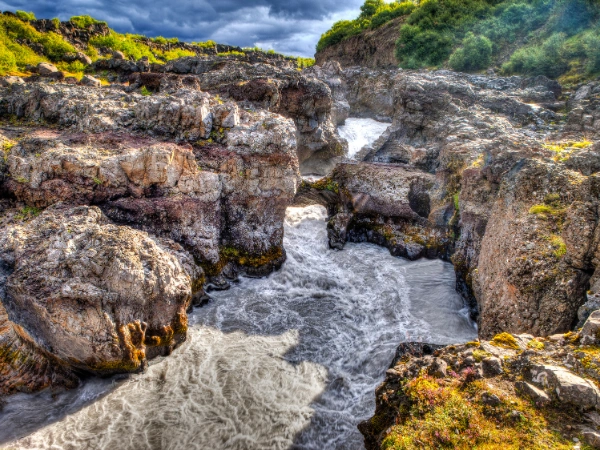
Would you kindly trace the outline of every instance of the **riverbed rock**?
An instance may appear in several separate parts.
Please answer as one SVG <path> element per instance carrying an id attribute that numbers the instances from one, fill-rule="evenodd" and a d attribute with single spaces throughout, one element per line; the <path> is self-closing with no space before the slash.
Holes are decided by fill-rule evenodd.
<path id="1" fill-rule="evenodd" d="M 165 73 L 188 74 L 197 76 L 203 90 L 227 98 L 280 114 L 293 120 L 296 125 L 297 133 L 298 156 L 302 171 L 308 173 L 314 172 L 324 174 L 333 167 L 332 160 L 344 156 L 346 151 L 345 143 L 337 134 L 332 116 L 332 93 L 327 84 L 315 78 L 307 76 L 294 69 L 263 62 L 252 63 L 243 61 L 221 60 L 202 58 L 183 58 L 169 63 L 164 68 Z M 326 166 L 325 170 L 320 166 Z"/>
<path id="2" fill-rule="evenodd" d="M 567 125 L 578 120 L 575 116 L 565 124 L 564 117 L 554 105 L 561 100 L 562 88 L 557 82 L 544 77 L 504 77 L 460 74 L 448 71 L 375 70 L 363 67 L 346 67 L 339 72 L 342 87 L 338 92 L 350 105 L 352 115 L 392 121 L 391 125 L 364 157 L 368 162 L 392 165 L 399 171 L 410 171 L 432 176 L 432 183 L 421 192 L 422 200 L 416 200 L 425 221 L 401 224 L 381 206 L 377 216 L 353 221 L 347 239 L 365 240 L 388 247 L 393 253 L 413 259 L 425 256 L 451 258 L 457 273 L 459 290 L 478 314 L 481 337 L 489 338 L 502 331 L 549 335 L 569 331 L 576 319 L 577 311 L 586 300 L 586 291 L 599 279 L 596 211 L 598 207 L 598 174 L 595 134 L 579 134 Z M 576 95 L 572 108 L 595 108 L 594 84 Z M 404 195 L 399 187 L 397 197 L 382 198 L 382 205 L 395 209 Z M 314 68 L 311 73 L 328 79 L 324 69 Z M 362 226 L 363 230 L 358 236 L 351 231 Z M 372 190 L 385 189 L 374 185 Z"/>
<path id="3" fill-rule="evenodd" d="M 536 365 L 531 368 L 532 381 L 537 384 L 546 388 L 553 389 L 556 393 L 561 401 L 581 408 L 586 410 L 600 407 L 600 391 L 591 381 L 585 380 L 562 367 L 551 365 Z"/>

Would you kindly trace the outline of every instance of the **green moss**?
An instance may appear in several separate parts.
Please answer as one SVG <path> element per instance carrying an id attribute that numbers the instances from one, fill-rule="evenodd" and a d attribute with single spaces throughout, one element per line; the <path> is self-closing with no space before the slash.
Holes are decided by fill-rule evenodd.
<path id="1" fill-rule="evenodd" d="M 333 192 L 337 194 L 339 193 L 339 184 L 328 176 L 317 181 L 309 184 L 311 187 L 318 190 L 325 190 Z"/>
<path id="2" fill-rule="evenodd" d="M 283 255 L 283 251 L 281 247 L 274 247 L 261 254 L 253 254 L 231 247 L 226 246 L 220 248 L 220 252 L 221 260 L 223 264 L 229 261 L 233 261 L 236 262 L 242 266 L 257 268 L 264 266 L 276 260 L 280 259 Z"/>
<path id="3" fill-rule="evenodd" d="M 500 347 L 511 349 L 519 350 L 520 348 L 515 337 L 508 333 L 504 332 L 497 335 L 492 339 L 491 344 L 495 346 Z"/>
<path id="4" fill-rule="evenodd" d="M 15 215 L 15 219 L 23 221 L 26 221 L 31 219 L 37 216 L 41 213 L 41 209 L 34 207 L 29 206 L 25 206 Z"/>
<path id="5" fill-rule="evenodd" d="M 480 362 L 484 359 L 488 357 L 492 356 L 491 353 L 481 350 L 478 349 L 473 351 L 473 355 L 474 359 L 478 362 Z"/>
<path id="6" fill-rule="evenodd" d="M 534 340 L 529 341 L 527 345 L 530 348 L 538 350 L 542 350 L 545 348 L 545 344 L 541 341 L 537 339 L 532 339 Z"/>
<path id="7" fill-rule="evenodd" d="M 152 95 L 152 93 L 146 86 L 142 86 L 140 93 L 144 96 L 148 96 Z"/>

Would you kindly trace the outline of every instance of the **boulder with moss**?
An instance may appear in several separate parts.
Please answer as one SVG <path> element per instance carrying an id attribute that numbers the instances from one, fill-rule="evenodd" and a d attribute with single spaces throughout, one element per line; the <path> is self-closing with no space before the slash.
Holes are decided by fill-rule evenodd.
<path id="1" fill-rule="evenodd" d="M 557 335 L 553 339 L 503 333 L 488 341 L 478 341 L 438 348 L 428 353 L 406 350 L 406 343 L 401 356 L 386 373 L 386 379 L 376 390 L 376 415 L 359 425 L 367 449 L 458 448 L 542 448 L 571 449 L 574 437 L 595 448 L 600 423 L 596 420 L 600 390 L 599 349 L 595 346 L 580 345 L 582 336 L 578 334 Z M 485 369 L 491 358 L 499 362 L 498 370 L 491 372 Z"/>

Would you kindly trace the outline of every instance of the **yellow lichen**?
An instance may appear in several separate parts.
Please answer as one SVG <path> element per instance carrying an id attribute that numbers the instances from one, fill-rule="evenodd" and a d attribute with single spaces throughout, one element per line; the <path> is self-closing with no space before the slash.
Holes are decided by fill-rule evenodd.
<path id="1" fill-rule="evenodd" d="M 497 335 L 492 339 L 491 344 L 495 346 L 505 348 L 519 350 L 520 348 L 517 341 L 515 337 L 508 333 L 504 332 Z"/>

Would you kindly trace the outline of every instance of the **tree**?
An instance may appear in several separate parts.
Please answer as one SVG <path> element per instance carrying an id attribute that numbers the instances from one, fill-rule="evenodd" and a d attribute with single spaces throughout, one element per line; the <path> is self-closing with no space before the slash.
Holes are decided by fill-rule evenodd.
<path id="1" fill-rule="evenodd" d="M 380 8 L 382 8 L 386 3 L 382 0 L 366 0 L 364 4 L 360 7 L 361 13 L 359 16 L 359 19 L 368 19 L 374 16 Z"/>

